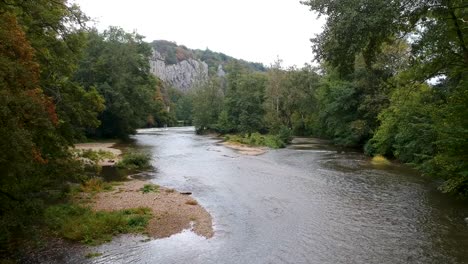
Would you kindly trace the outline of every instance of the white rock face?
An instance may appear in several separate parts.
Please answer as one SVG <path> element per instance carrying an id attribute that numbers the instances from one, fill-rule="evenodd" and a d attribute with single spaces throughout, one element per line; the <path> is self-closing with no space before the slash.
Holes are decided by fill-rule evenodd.
<path id="1" fill-rule="evenodd" d="M 219 66 L 218 64 L 217 75 L 219 77 L 225 77 L 226 74 L 221 64 Z"/>
<path id="2" fill-rule="evenodd" d="M 185 60 L 173 65 L 166 65 L 164 59 L 159 52 L 153 49 L 153 55 L 150 59 L 151 73 L 153 74 L 165 82 L 180 90 L 184 92 L 188 91 L 198 84 L 208 81 L 208 65 L 204 62 L 192 59 Z"/>

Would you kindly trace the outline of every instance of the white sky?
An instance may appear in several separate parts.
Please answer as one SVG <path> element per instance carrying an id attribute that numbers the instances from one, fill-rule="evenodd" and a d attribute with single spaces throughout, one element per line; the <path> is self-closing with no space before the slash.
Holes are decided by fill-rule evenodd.
<path id="1" fill-rule="evenodd" d="M 315 33 L 320 33 L 324 20 L 320 19 L 305 6 L 299 3 L 299 0 L 131 0 L 74 0 L 84 12 L 97 22 L 96 27 L 101 30 L 106 29 L 109 25 L 121 27 L 127 31 L 135 30 L 140 34 L 146 36 L 146 41 L 150 42 L 157 39 L 163 39 L 176 42 L 193 49 L 203 49 L 208 48 L 213 51 L 221 52 L 239 59 L 255 62 L 261 62 L 268 66 L 278 57 L 284 61 L 283 66 L 301 66 L 305 63 L 311 63 L 313 56 L 309 39 L 313 37 Z"/>

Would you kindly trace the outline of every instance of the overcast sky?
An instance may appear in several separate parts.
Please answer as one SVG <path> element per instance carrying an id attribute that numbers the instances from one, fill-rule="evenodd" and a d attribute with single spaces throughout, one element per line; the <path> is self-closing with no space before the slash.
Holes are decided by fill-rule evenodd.
<path id="1" fill-rule="evenodd" d="M 95 26 L 101 31 L 111 25 L 121 27 L 127 31 L 137 30 L 139 34 L 146 36 L 145 40 L 149 42 L 156 39 L 163 39 L 173 41 L 193 49 L 203 49 L 208 48 L 238 58 L 270 65 L 279 56 L 284 62 L 284 66 L 301 65 L 312 62 L 313 56 L 309 39 L 316 33 L 320 33 L 323 25 L 323 19 L 317 20 L 317 16 L 297 0 L 131 0 L 74 0 L 84 12 L 97 22 Z"/>

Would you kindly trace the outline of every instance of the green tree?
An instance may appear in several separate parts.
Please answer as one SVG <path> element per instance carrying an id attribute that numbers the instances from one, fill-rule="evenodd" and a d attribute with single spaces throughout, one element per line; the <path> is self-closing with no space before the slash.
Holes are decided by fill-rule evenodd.
<path id="1" fill-rule="evenodd" d="M 171 103 L 171 109 L 174 109 L 175 117 L 179 123 L 182 123 L 184 125 L 189 125 L 192 123 L 193 97 L 192 93 L 184 93 L 180 91 L 175 88 L 170 87 L 168 91 L 169 99 Z"/>
<path id="2" fill-rule="evenodd" d="M 286 77 L 286 71 L 283 70 L 281 65 L 282 61 L 279 59 L 277 59 L 267 72 L 267 82 L 265 92 L 266 96 L 265 103 L 265 120 L 270 130 L 274 132 L 278 132 L 280 128 L 284 123 L 281 119 L 281 113 L 283 109 L 284 99 L 289 91 L 286 92 L 285 90 L 292 87 L 286 87 L 285 81 Z"/>
<path id="3" fill-rule="evenodd" d="M 234 62 L 227 66 L 228 71 L 227 78 L 227 90 L 224 102 L 224 112 L 219 121 L 218 128 L 223 131 L 227 132 L 250 133 L 264 129 L 264 109 L 263 104 L 265 100 L 265 89 L 267 80 L 264 73 L 252 72 L 237 62 Z"/>
<path id="4" fill-rule="evenodd" d="M 437 140 L 435 143 L 437 149 L 437 153 L 432 161 L 435 175 L 446 180 L 440 189 L 445 192 L 458 193 L 468 197 L 468 108 L 466 107 L 468 104 L 468 73 L 464 79 L 460 81 L 458 85 L 447 99 L 447 103 L 438 109 L 435 120 L 437 133 Z"/>
<path id="5" fill-rule="evenodd" d="M 437 97 L 433 90 L 428 85 L 422 84 L 409 87 L 402 87 L 396 90 L 392 93 L 390 106 L 384 110 L 379 116 L 381 124 L 374 136 L 369 142 L 365 149 L 369 152 L 375 152 L 372 154 L 381 154 L 391 157 L 395 157 L 404 162 L 417 165 L 426 163 L 435 153 L 435 143 L 437 136 L 433 119 L 436 110 L 435 105 Z"/>
<path id="6" fill-rule="evenodd" d="M 314 11 L 327 16 L 327 22 L 324 31 L 312 40 L 314 48 L 320 61 L 337 70 L 337 75 L 333 79 L 346 83 L 347 88 L 330 89 L 326 88 L 320 99 L 330 107 L 347 97 L 354 100 L 352 105 L 343 105 L 352 111 L 345 118 L 329 114 L 340 112 L 325 107 L 325 119 L 329 134 L 342 134 L 347 131 L 353 137 L 361 135 L 359 141 L 364 143 L 367 138 L 373 137 L 366 147 L 367 152 L 385 154 L 416 165 L 427 174 L 434 175 L 447 180 L 441 188 L 445 191 L 467 194 L 467 185 L 466 133 L 468 125 L 461 116 L 466 115 L 466 83 L 468 72 L 468 27 L 464 26 L 468 11 L 466 1 L 460 0 L 387 1 L 379 0 L 368 1 L 364 0 L 338 1 L 309 0 L 303 2 Z M 360 122 L 357 127 L 364 128 L 357 131 L 342 129 L 356 123 Z"/>
<path id="7" fill-rule="evenodd" d="M 366 65 L 369 69 L 382 49 L 382 44 L 391 43 L 397 38 L 412 35 L 412 52 L 415 57 L 415 63 L 424 65 L 422 72 L 427 78 L 442 73 L 447 68 L 453 68 L 458 72 L 468 64 L 468 51 L 467 47 L 468 29 L 463 26 L 463 18 L 467 17 L 467 4 L 462 0 L 439 0 L 407 1 L 401 0 L 395 1 L 373 0 L 330 1 L 324 0 L 308 0 L 302 2 L 320 15 L 327 15 L 327 21 L 323 32 L 313 39 L 313 48 L 317 55 L 319 60 L 328 62 L 334 67 L 338 67 L 340 74 L 345 75 L 353 72 L 356 57 L 362 54 Z"/>
<path id="8" fill-rule="evenodd" d="M 264 127 L 264 110 L 263 106 L 265 98 L 266 76 L 262 73 L 252 73 L 242 76 L 240 81 L 237 93 L 236 104 L 239 114 L 237 128 L 238 132 L 250 134 L 257 131 L 261 131 Z"/>
<path id="9" fill-rule="evenodd" d="M 177 120 L 182 121 L 184 125 L 190 125 L 192 121 L 193 101 L 191 94 L 185 94 L 187 95 L 183 95 L 177 102 L 176 105 L 176 109 L 175 111 Z"/>
<path id="10" fill-rule="evenodd" d="M 84 55 L 74 79 L 88 89 L 97 89 L 105 100 L 105 109 L 99 116 L 101 124 L 95 131 L 89 131 L 91 135 L 101 137 L 113 137 L 126 138 L 147 121 L 147 117 L 154 111 L 157 88 L 157 83 L 155 79 L 149 72 L 149 63 L 148 58 L 151 53 L 150 46 L 142 41 L 143 37 L 135 33 L 128 33 L 120 28 L 112 27 L 100 34 L 95 30 L 88 33 L 88 44 Z"/>
<path id="11" fill-rule="evenodd" d="M 228 73 L 226 77 L 226 83 L 227 87 L 224 102 L 224 106 L 223 108 L 226 113 L 228 118 L 225 123 L 229 125 L 232 129 L 228 129 L 228 132 L 237 132 L 237 125 L 239 124 L 240 108 L 238 107 L 239 97 L 240 82 L 241 78 L 248 70 L 237 62 L 232 62 L 226 66 Z M 225 126 L 223 129 L 227 130 Z"/>
<path id="12" fill-rule="evenodd" d="M 193 123 L 196 129 L 197 133 L 203 133 L 204 131 L 216 129 L 216 124 L 219 115 L 222 109 L 223 103 L 223 95 L 219 83 L 217 79 L 212 78 L 206 83 L 202 84 L 194 91 L 193 100 Z"/>
<path id="13" fill-rule="evenodd" d="M 176 122 L 175 112 L 173 111 L 174 105 L 172 101 L 173 96 L 170 89 L 169 94 L 165 95 L 166 90 L 164 84 L 160 79 L 155 78 L 156 87 L 151 104 L 150 113 L 147 119 L 146 125 L 149 127 L 158 127 L 171 126 L 175 124 Z"/>
<path id="14" fill-rule="evenodd" d="M 304 135 L 319 134 L 318 115 L 319 112 L 317 96 L 317 92 L 320 86 L 321 76 L 315 72 L 311 66 L 306 66 L 300 69 L 292 68 L 288 69 L 286 77 L 285 85 L 287 88 L 285 89 L 286 93 L 284 103 L 284 110 L 283 125 L 293 129 L 293 132 L 298 135 Z"/>
<path id="15" fill-rule="evenodd" d="M 358 113 L 359 101 L 359 96 L 358 92 L 351 82 L 338 79 L 331 74 L 324 78 L 323 83 L 318 92 L 318 97 L 320 112 L 319 117 L 324 135 L 332 138 L 337 144 L 349 146 L 353 146 L 359 143 L 363 134 L 365 124 L 359 117 Z"/>

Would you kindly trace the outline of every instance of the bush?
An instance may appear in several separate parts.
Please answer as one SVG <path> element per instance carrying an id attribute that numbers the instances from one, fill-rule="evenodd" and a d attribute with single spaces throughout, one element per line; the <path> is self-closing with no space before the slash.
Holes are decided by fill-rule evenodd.
<path id="1" fill-rule="evenodd" d="M 265 145 L 271 148 L 277 149 L 278 148 L 282 148 L 286 147 L 286 143 L 282 140 L 281 140 L 279 136 L 275 135 L 267 135 L 265 138 Z"/>
<path id="2" fill-rule="evenodd" d="M 278 134 L 279 139 L 283 142 L 287 144 L 291 141 L 292 135 L 292 131 L 287 127 L 286 126 L 282 126 L 279 131 Z"/>
<path id="3" fill-rule="evenodd" d="M 142 170 L 150 168 L 151 166 L 150 162 L 151 158 L 149 154 L 145 153 L 143 153 L 132 152 L 124 155 L 121 161 L 117 163 L 117 167 L 121 169 L 134 170 Z"/>
<path id="4" fill-rule="evenodd" d="M 112 236 L 119 234 L 130 233 L 140 233 L 144 231 L 151 216 L 151 212 L 149 208 L 139 208 L 108 212 L 104 211 L 94 212 L 90 208 L 67 204 L 63 204 L 49 207 L 45 212 L 45 221 L 49 228 L 57 235 L 70 240 L 92 245 L 97 245 L 111 240 Z"/>

